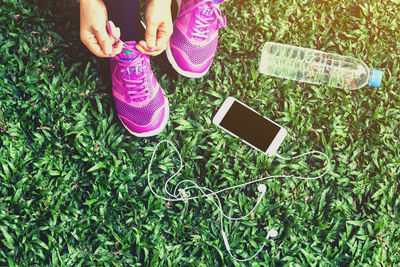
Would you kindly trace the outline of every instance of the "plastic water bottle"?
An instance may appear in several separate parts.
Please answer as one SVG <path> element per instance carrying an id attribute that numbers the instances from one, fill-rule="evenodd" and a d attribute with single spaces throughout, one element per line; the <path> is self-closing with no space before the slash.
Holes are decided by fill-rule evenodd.
<path id="1" fill-rule="evenodd" d="M 272 42 L 266 42 L 262 50 L 260 69 L 261 73 L 277 77 L 315 84 L 325 85 L 340 88 L 344 88 L 352 90 L 358 89 L 368 84 L 374 87 L 379 87 L 382 80 L 383 72 L 379 70 L 369 69 L 364 62 L 358 59 L 343 56 L 335 54 L 326 53 L 321 51 Z"/>

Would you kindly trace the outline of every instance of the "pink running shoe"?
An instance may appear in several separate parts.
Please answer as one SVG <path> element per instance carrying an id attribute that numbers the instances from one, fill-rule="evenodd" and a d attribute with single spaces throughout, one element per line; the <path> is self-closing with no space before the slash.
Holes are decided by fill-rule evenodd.
<path id="1" fill-rule="evenodd" d="M 150 67 L 150 57 L 142 54 L 135 49 L 136 42 L 125 42 L 124 48 L 121 53 L 111 59 L 111 73 L 112 77 L 114 101 L 118 115 L 122 123 L 129 132 L 138 137 L 149 137 L 159 134 L 166 126 L 169 116 L 169 109 L 168 102 Z"/>
<path id="2" fill-rule="evenodd" d="M 213 60 L 216 50 L 218 42 L 218 29 L 226 26 L 226 19 L 219 8 L 220 3 L 225 0 L 178 0 L 179 10 L 177 17 L 174 23 L 173 33 L 167 46 L 166 53 L 169 61 L 176 71 L 182 75 L 191 78 L 200 78 L 206 74 Z"/>

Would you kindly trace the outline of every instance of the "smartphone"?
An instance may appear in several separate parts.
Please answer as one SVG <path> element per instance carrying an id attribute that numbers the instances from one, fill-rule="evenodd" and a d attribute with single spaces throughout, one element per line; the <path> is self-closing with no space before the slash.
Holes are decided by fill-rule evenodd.
<path id="1" fill-rule="evenodd" d="M 228 97 L 224 102 L 221 107 L 213 118 L 213 123 L 233 136 L 241 138 L 243 142 L 256 149 L 261 151 L 265 154 L 270 156 L 274 155 L 285 138 L 287 134 L 286 129 L 273 121 L 262 116 L 251 108 L 232 97 Z"/>

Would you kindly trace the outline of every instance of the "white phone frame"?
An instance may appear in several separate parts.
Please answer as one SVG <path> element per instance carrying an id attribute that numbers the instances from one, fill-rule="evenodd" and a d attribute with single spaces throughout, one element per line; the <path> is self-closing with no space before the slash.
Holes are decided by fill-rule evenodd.
<path id="1" fill-rule="evenodd" d="M 280 125 L 269 119 L 263 116 L 259 113 L 245 104 L 238 100 L 232 97 L 228 97 L 224 102 L 216 114 L 213 119 L 213 123 L 217 125 L 217 126 L 230 134 L 235 137 L 239 137 L 238 136 L 221 126 L 220 124 L 222 120 L 235 101 L 239 103 L 255 113 L 261 116 L 265 119 L 279 127 L 280 127 L 280 130 L 266 151 L 263 151 L 241 138 L 242 141 L 251 147 L 257 150 L 262 152 L 266 155 L 271 156 L 275 155 L 279 147 L 284 140 L 287 134 L 287 130 Z"/>

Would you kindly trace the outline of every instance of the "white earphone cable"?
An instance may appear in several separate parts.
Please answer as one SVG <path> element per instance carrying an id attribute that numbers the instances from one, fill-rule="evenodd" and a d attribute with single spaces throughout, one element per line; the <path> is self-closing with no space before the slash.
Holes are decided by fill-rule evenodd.
<path id="1" fill-rule="evenodd" d="M 324 156 L 328 163 L 325 171 L 320 175 L 313 177 L 304 177 L 288 175 L 279 175 L 263 177 L 249 182 L 219 190 L 215 192 L 205 187 L 201 187 L 193 181 L 185 179 L 179 182 L 174 188 L 173 193 L 168 191 L 168 186 L 171 180 L 179 174 L 183 167 L 183 161 L 181 156 L 174 144 L 167 140 L 161 140 L 156 146 L 153 151 L 148 168 L 148 173 L 147 178 L 150 191 L 157 197 L 166 201 L 181 201 L 185 202 L 200 198 L 197 196 L 191 196 L 190 190 L 195 189 L 201 192 L 201 197 L 207 197 L 217 208 L 220 212 L 221 218 L 220 220 L 221 224 L 221 231 L 225 246 L 230 256 L 237 261 L 242 262 L 250 260 L 257 256 L 265 246 L 266 242 L 265 241 L 258 251 L 251 257 L 244 259 L 238 259 L 232 255 L 227 237 L 223 228 L 223 219 L 224 217 L 230 220 L 242 220 L 248 217 L 257 207 L 260 203 L 266 192 L 266 187 L 263 183 L 259 185 L 258 190 L 261 194 L 253 208 L 245 216 L 233 218 L 227 215 L 223 212 L 219 194 L 225 191 L 230 190 L 260 182 L 268 179 L 279 178 L 289 178 L 309 180 L 314 180 L 322 177 L 330 171 L 331 161 L 325 153 L 318 151 L 312 151 L 290 158 L 285 158 L 276 153 L 276 157 L 280 159 L 289 160 L 312 154 L 318 154 Z M 156 193 L 152 186 L 150 177 L 152 165 L 158 148 L 162 143 L 166 143 L 172 146 L 174 150 L 179 157 L 180 163 L 179 169 L 172 175 L 168 178 L 164 185 L 164 190 L 169 197 L 164 197 Z M 271 229 L 266 238 L 275 237 L 277 234 L 276 230 Z M 192 186 L 181 188 L 184 183 L 192 184 Z M 216 197 L 218 204 L 215 201 L 212 196 Z"/>

